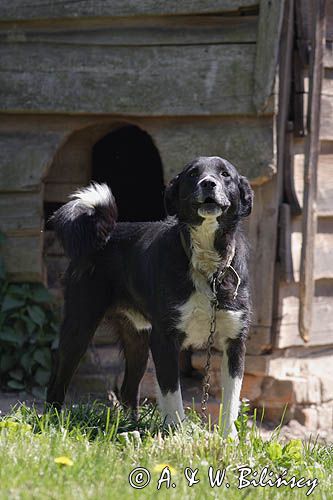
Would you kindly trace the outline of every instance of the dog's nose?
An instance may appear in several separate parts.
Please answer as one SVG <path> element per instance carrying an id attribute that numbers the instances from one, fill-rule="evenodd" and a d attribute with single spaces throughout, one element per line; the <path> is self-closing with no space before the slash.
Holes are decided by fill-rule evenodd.
<path id="1" fill-rule="evenodd" d="M 206 177 L 199 182 L 200 186 L 204 187 L 205 188 L 211 189 L 215 187 L 216 187 L 216 183 L 214 179 Z"/>

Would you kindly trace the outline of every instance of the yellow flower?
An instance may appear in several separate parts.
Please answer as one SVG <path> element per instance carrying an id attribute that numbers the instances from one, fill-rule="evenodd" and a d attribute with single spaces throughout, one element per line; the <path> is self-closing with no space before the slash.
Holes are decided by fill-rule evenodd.
<path id="1" fill-rule="evenodd" d="M 65 466 L 71 466 L 73 465 L 73 461 L 68 457 L 64 456 L 59 456 L 54 459 L 54 462 L 60 465 Z"/>
<path id="2" fill-rule="evenodd" d="M 166 467 L 169 468 L 171 474 L 177 474 L 177 472 L 170 464 L 162 463 L 160 464 L 156 464 L 153 470 L 155 472 L 162 472 Z"/>

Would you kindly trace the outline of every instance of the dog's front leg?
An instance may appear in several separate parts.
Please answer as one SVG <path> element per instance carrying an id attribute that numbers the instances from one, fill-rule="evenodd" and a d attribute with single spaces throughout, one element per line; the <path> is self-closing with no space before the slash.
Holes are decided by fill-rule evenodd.
<path id="1" fill-rule="evenodd" d="M 165 424 L 177 424 L 185 418 L 180 385 L 179 370 L 179 352 L 180 350 L 177 332 L 166 335 L 155 330 L 151 332 L 150 346 L 155 366 L 157 381 L 157 397 L 158 405 L 162 415 Z"/>
<path id="2" fill-rule="evenodd" d="M 238 416 L 239 408 L 240 394 L 244 372 L 245 354 L 245 343 L 243 339 L 237 339 L 227 339 L 223 350 L 221 376 L 222 378 L 222 427 L 225 436 L 229 435 L 232 437 L 237 437 L 237 432 L 234 423 Z"/>

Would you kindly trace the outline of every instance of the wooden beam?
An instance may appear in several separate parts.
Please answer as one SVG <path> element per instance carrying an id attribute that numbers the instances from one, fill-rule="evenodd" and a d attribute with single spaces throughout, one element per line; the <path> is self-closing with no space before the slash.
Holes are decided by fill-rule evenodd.
<path id="1" fill-rule="evenodd" d="M 201 0 L 124 0 L 87 0 L 65 1 L 43 0 L 12 0 L 9 2 L 0 2 L 0 18 L 7 21 L 37 19 L 77 18 L 88 17 L 120 17 L 129 16 L 166 15 L 177 15 L 200 14 L 238 12 L 236 11 L 247 9 L 252 9 L 258 5 L 259 0 L 210 0 L 208 3 Z"/>
<path id="2" fill-rule="evenodd" d="M 285 183 L 285 163 L 288 156 L 290 145 L 288 141 L 289 135 L 288 130 L 289 126 L 288 122 L 290 99 L 292 76 L 292 55 L 294 36 L 294 0 L 285 0 L 285 5 L 281 32 L 279 64 L 279 105 L 277 125 L 277 172 L 275 202 L 278 208 L 283 203 Z M 280 286 L 283 268 L 281 264 L 274 253 L 273 257 L 274 263 L 274 273 L 272 277 L 273 298 L 272 299 L 272 317 L 271 342 L 274 347 L 278 332 L 277 311 L 280 298 Z M 278 252 L 277 235 L 274 235 L 275 247 Z M 279 226 L 277 219 L 275 227 Z"/>
<path id="3" fill-rule="evenodd" d="M 300 298 L 299 319 L 299 331 L 303 340 L 308 343 L 311 332 L 313 299 L 315 289 L 314 276 L 314 243 L 317 227 L 317 211 L 316 207 L 317 191 L 317 165 L 320 146 L 319 138 L 321 95 L 323 72 L 323 60 L 325 36 L 325 14 L 326 0 L 314 0 L 316 7 L 314 11 L 313 22 L 312 48 L 311 52 L 309 73 L 310 81 L 307 127 L 308 131 L 305 147 L 304 180 L 303 215 L 301 260 L 299 293 Z"/>
<path id="4" fill-rule="evenodd" d="M 39 236 L 42 228 L 43 210 L 43 195 L 41 191 L 37 192 L 24 192 L 12 193 L 0 192 L 0 231 L 8 235 L 15 236 L 19 236 L 23 234 L 27 235 L 27 234 Z"/>
<path id="5" fill-rule="evenodd" d="M 12 191 L 39 191 L 41 181 L 53 159 L 53 157 L 69 132 L 64 130 L 55 132 L 31 132 L 13 131 L 0 133 L 0 148 L 1 152 L 0 161 L 0 181 L 1 191 L 5 192 Z"/>
<path id="6" fill-rule="evenodd" d="M 282 283 L 280 287 L 280 308 L 278 312 L 278 333 L 275 346 L 279 349 L 287 348 L 293 346 L 304 346 L 304 343 L 298 332 L 298 320 L 300 303 L 299 302 L 299 287 L 297 283 L 293 284 L 284 284 Z M 333 318 L 333 301 L 332 292 L 333 280 L 326 279 L 316 283 L 316 293 L 313 299 L 313 308 L 315 312 L 312 322 L 311 335 L 306 346 L 327 345 L 332 344 Z"/>
<path id="7" fill-rule="evenodd" d="M 333 142 L 332 145 L 331 153 L 319 155 L 317 173 L 318 177 L 317 196 L 317 213 L 318 217 L 333 217 L 333 207 L 332 203 L 333 197 Z M 304 166 L 304 155 L 297 154 L 295 157 L 295 179 L 296 191 L 299 202 L 303 203 Z"/>
<path id="8" fill-rule="evenodd" d="M 20 43 L 24 41 L 28 43 L 37 42 L 47 44 L 52 43 L 72 45 L 108 46 L 169 45 L 190 45 L 236 43 L 256 43 L 258 16 L 206 16 L 183 16 L 114 18 L 84 19 L 62 20 L 52 21 L 48 20 L 21 24 L 0 22 L 0 42 L 15 41 Z"/>
<path id="9" fill-rule="evenodd" d="M 254 87 L 254 93 L 253 100 L 257 113 L 263 113 L 268 105 L 270 97 L 273 91 L 273 87 L 275 79 L 279 48 L 285 0 L 261 0 L 260 5 L 255 66 Z"/>
<path id="10" fill-rule="evenodd" d="M 2 43 L 0 47 L 0 112 L 75 113 L 115 114 L 123 116 L 155 116 L 250 115 L 255 113 L 252 99 L 255 44 L 239 44 L 188 46 L 151 46 L 127 47 L 31 43 Z"/>
<path id="11" fill-rule="evenodd" d="M 274 177 L 276 170 L 276 160 L 274 146 L 273 120 L 268 117 L 257 119 L 226 119 L 222 117 L 209 117 L 197 119 L 171 119 L 145 120 L 142 124 L 142 128 L 150 134 L 160 154 L 164 168 L 166 183 L 179 172 L 190 159 L 200 155 L 215 155 L 225 157 L 234 164 L 241 173 L 249 178 L 253 184 L 259 185 L 265 183 Z"/>
<path id="12" fill-rule="evenodd" d="M 302 211 L 299 202 L 296 192 L 295 186 L 294 163 L 293 136 L 292 123 L 288 121 L 288 128 L 285 135 L 284 154 L 284 173 L 283 177 L 284 191 L 284 196 L 290 207 L 290 215 L 300 215 Z"/>
<path id="13" fill-rule="evenodd" d="M 286 203 L 282 203 L 280 206 L 279 221 L 279 251 L 280 273 L 280 279 L 287 283 L 291 283 L 293 280 L 293 265 L 291 245 L 291 214 L 290 205 Z"/>

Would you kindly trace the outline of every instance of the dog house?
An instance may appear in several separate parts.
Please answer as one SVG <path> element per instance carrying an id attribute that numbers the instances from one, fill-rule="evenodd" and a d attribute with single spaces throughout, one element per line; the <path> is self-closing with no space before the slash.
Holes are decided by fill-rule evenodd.
<path id="1" fill-rule="evenodd" d="M 66 266 L 66 260 L 47 221 L 53 210 L 61 205 L 76 188 L 95 180 L 109 183 L 117 199 L 121 220 L 158 220 L 164 216 L 163 187 L 189 160 L 198 155 L 216 155 L 225 157 L 250 179 L 255 192 L 255 209 L 246 227 L 252 246 L 251 269 L 254 309 L 243 394 L 257 405 L 265 405 L 267 415 L 273 418 L 282 414 L 285 402 L 289 404 L 288 416 L 295 416 L 311 426 L 332 426 L 333 418 L 333 332 L 333 271 L 330 249 L 332 245 L 333 213 L 331 205 L 333 164 L 333 96 L 332 85 L 333 1 L 328 2 L 321 123 L 318 170 L 318 226 L 312 247 L 315 254 L 312 326 L 306 345 L 298 332 L 302 232 L 303 167 L 307 141 L 306 104 L 312 79 L 309 62 L 315 3 L 310 0 L 214 0 L 209 2 L 180 0 L 164 2 L 121 0 L 62 2 L 45 1 L 29 5 L 19 0 L 0 5 L 0 114 L 0 228 L 7 236 L 4 252 L 10 278 L 15 281 L 43 281 L 56 295 L 60 293 L 59 277 Z M 106 328 L 102 328 L 95 341 L 102 361 L 111 374 L 115 348 L 110 347 Z M 194 352 L 186 362 L 200 371 L 204 363 L 204 352 Z M 149 396 L 153 390 L 149 371 L 143 385 L 143 393 Z M 77 375 L 77 381 L 91 381 L 96 375 L 82 371 Z M 213 373 L 218 383 L 218 368 Z"/>

